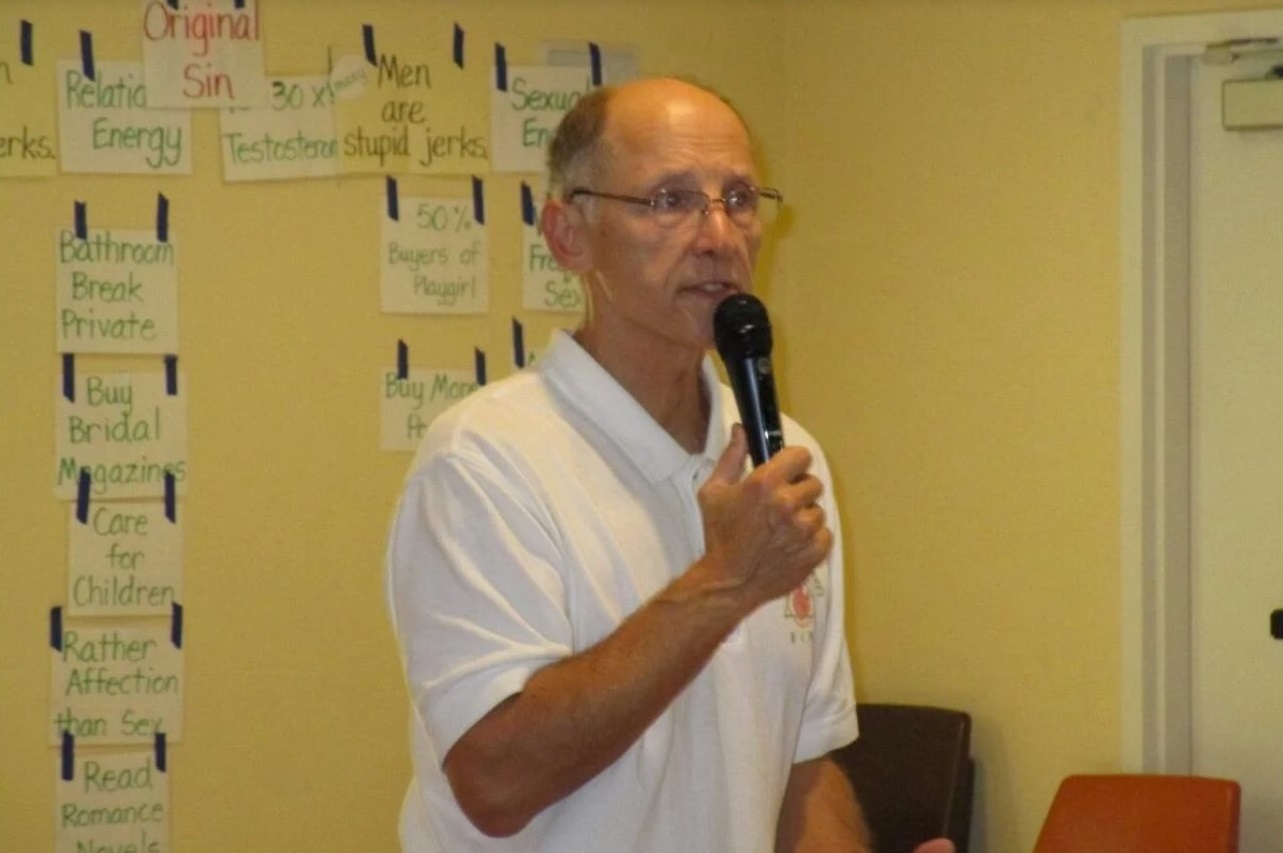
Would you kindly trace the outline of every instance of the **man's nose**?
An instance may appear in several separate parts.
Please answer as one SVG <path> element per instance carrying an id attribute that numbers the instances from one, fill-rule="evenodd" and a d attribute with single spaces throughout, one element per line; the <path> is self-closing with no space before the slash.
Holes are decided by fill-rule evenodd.
<path id="1" fill-rule="evenodd" d="M 708 208 L 700 214 L 697 225 L 697 245 L 710 248 L 731 245 L 740 233 L 740 229 L 731 219 L 723 199 L 710 199 Z"/>

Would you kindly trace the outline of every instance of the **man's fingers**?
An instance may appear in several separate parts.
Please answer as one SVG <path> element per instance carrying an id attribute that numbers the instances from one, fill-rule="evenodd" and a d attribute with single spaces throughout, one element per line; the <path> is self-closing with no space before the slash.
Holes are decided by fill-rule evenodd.
<path id="1" fill-rule="evenodd" d="M 710 476 L 709 481 L 728 485 L 739 481 L 743 476 L 745 462 L 748 456 L 748 448 L 746 435 L 742 426 L 738 423 L 733 425 L 730 439 L 726 448 L 723 452 Z"/>
<path id="2" fill-rule="evenodd" d="M 793 507 L 802 508 L 814 506 L 823 494 L 823 484 L 819 479 L 811 475 L 804 475 L 782 489 L 782 493 Z"/>

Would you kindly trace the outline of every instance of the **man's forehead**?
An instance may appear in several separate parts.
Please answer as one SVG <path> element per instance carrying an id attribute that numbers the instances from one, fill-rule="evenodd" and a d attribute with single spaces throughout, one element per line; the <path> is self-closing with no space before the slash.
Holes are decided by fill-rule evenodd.
<path id="1" fill-rule="evenodd" d="M 607 103 L 607 126 L 614 124 L 621 126 L 635 124 L 648 125 L 658 122 L 705 121 L 712 125 L 732 126 L 747 137 L 747 129 L 734 109 L 715 93 L 682 81 L 669 79 L 639 80 L 620 86 Z"/>
<path id="2" fill-rule="evenodd" d="M 612 101 L 601 140 L 613 160 L 640 156 L 648 159 L 671 160 L 675 163 L 689 162 L 691 154 L 703 154 L 706 158 L 722 161 L 738 161 L 745 168 L 752 167 L 752 147 L 747 130 L 735 112 L 718 98 L 698 89 L 694 96 L 679 90 L 672 95 Z"/>

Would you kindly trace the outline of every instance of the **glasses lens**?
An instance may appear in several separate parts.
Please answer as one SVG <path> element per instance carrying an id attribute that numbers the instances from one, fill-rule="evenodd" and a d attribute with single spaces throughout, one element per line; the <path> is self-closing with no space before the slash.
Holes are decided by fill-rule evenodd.
<path id="1" fill-rule="evenodd" d="M 722 203 L 728 216 L 739 225 L 746 226 L 754 224 L 758 197 L 756 190 L 750 187 L 728 190 L 723 198 Z"/>
<path id="2" fill-rule="evenodd" d="M 662 189 L 652 197 L 651 207 L 657 222 L 664 227 L 674 227 L 691 220 L 704 209 L 708 198 L 698 191 Z"/>

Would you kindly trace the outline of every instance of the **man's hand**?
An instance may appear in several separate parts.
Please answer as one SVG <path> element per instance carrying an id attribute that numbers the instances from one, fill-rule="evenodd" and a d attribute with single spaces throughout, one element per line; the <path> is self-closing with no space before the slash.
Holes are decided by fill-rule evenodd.
<path id="1" fill-rule="evenodd" d="M 956 849 L 954 842 L 946 838 L 937 838 L 924 842 L 916 847 L 913 853 L 955 853 Z"/>
<path id="2" fill-rule="evenodd" d="M 731 440 L 698 496 L 703 518 L 706 551 L 701 567 L 710 573 L 713 584 L 741 592 L 752 608 L 793 591 L 828 554 L 834 541 L 823 511 L 816 503 L 824 490 L 820 481 L 809 473 L 812 457 L 804 447 L 787 447 L 745 476 L 744 467 L 748 454 L 747 441 L 742 426 L 734 426 Z"/>

